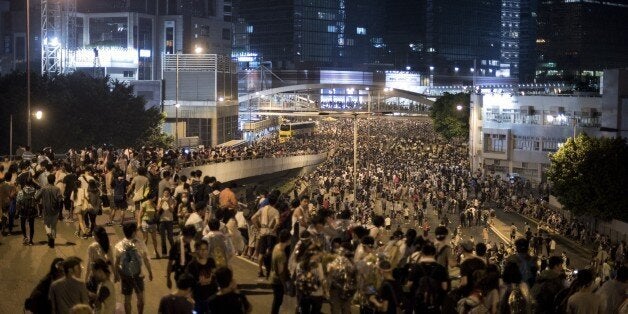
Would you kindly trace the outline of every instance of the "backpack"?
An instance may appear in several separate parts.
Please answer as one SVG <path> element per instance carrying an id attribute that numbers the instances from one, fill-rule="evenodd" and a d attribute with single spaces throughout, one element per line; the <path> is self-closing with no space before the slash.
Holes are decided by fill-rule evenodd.
<path id="1" fill-rule="evenodd" d="M 320 278 L 313 272 L 311 267 L 309 270 L 304 270 L 303 267 L 298 267 L 296 272 L 295 281 L 295 285 L 296 289 L 301 295 L 305 296 L 309 296 L 320 287 L 321 283 Z M 304 261 L 304 263 L 308 263 L 310 261 Z"/>
<path id="2" fill-rule="evenodd" d="M 419 267 L 423 274 L 418 283 L 418 287 L 415 293 L 415 312 L 420 313 L 441 313 L 441 307 L 444 295 L 443 294 L 440 283 L 432 277 L 436 266 L 431 264 L 427 267 L 419 263 L 412 265 L 412 267 Z"/>
<path id="3" fill-rule="evenodd" d="M 395 241 L 390 241 L 384 248 L 383 252 L 393 268 L 395 268 L 398 266 L 399 262 L 403 256 L 403 254 L 400 250 L 400 246 L 398 245 L 399 241 Z"/>
<path id="4" fill-rule="evenodd" d="M 223 236 L 215 235 L 208 238 L 209 246 L 209 254 L 214 260 L 217 268 L 222 267 L 228 267 L 228 261 L 225 242 Z"/>
<path id="5" fill-rule="evenodd" d="M 346 257 L 342 256 L 337 258 L 328 265 L 329 269 L 328 275 L 331 283 L 331 287 L 338 295 L 341 300 L 351 300 L 357 290 L 357 272 L 356 268 Z"/>
<path id="6" fill-rule="evenodd" d="M 451 246 L 447 245 L 444 245 L 436 252 L 435 256 L 435 260 L 438 261 L 440 256 L 445 250 L 447 248 Z M 445 261 L 445 265 L 442 265 L 446 268 L 448 268 L 449 260 L 449 258 L 446 258 Z"/>
<path id="7" fill-rule="evenodd" d="M 114 189 L 114 202 L 122 202 L 126 201 L 126 181 L 123 179 L 115 179 L 114 181 L 113 179 Z"/>
<path id="8" fill-rule="evenodd" d="M 507 299 L 508 305 L 510 309 L 510 313 L 527 313 L 528 303 L 518 285 L 510 292 L 510 293 Z"/>
<path id="9" fill-rule="evenodd" d="M 18 203 L 19 207 L 19 214 L 25 217 L 30 218 L 37 216 L 37 203 L 35 199 L 35 192 L 34 188 L 30 187 L 25 187 L 22 193 L 21 201 Z"/>
<path id="10" fill-rule="evenodd" d="M 102 212 L 102 201 L 100 197 L 100 194 L 98 190 L 88 190 L 87 194 L 88 202 L 90 206 L 90 213 L 93 214 L 97 214 L 101 212 Z"/>
<path id="11" fill-rule="evenodd" d="M 121 258 L 120 266 L 122 274 L 128 277 L 136 277 L 140 275 L 142 262 L 141 261 L 140 255 L 134 243 L 127 243 L 125 246 L 120 258 Z"/>

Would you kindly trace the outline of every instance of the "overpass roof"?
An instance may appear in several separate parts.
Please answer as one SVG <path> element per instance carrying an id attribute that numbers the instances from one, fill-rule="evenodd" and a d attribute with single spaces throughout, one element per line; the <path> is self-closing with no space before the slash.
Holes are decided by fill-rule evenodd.
<path id="1" fill-rule="evenodd" d="M 280 93 L 285 93 L 303 91 L 307 91 L 324 89 L 343 88 L 365 89 L 368 88 L 374 91 L 379 89 L 389 97 L 398 97 L 407 99 L 429 106 L 430 106 L 435 102 L 427 98 L 424 94 L 423 94 L 408 90 L 397 88 L 386 87 L 380 84 L 366 85 L 362 84 L 342 84 L 320 83 L 314 84 L 301 84 L 272 88 L 253 93 L 242 95 L 238 97 L 240 103 L 245 102 L 265 96 L 268 96 Z M 386 91 L 382 90 L 386 88 Z"/>

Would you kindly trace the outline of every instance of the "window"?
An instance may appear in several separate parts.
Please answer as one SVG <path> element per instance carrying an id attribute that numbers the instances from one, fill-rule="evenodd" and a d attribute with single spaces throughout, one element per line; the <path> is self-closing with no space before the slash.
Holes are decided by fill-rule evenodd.
<path id="1" fill-rule="evenodd" d="M 223 28 L 222 31 L 222 39 L 225 40 L 230 40 L 231 38 L 231 30 L 228 28 Z"/>
<path id="2" fill-rule="evenodd" d="M 254 28 L 252 27 L 254 26 L 250 25 L 246 27 L 246 32 L 249 33 L 253 33 Z"/>
<path id="3" fill-rule="evenodd" d="M 357 27 L 356 30 L 356 34 L 361 35 L 366 35 L 366 28 L 362 27 Z"/>
<path id="4" fill-rule="evenodd" d="M 533 151 L 537 151 L 540 150 L 540 140 L 538 137 L 526 136 L 514 136 L 514 149 L 521 150 Z"/>
<path id="5" fill-rule="evenodd" d="M 335 33 L 337 29 L 335 25 L 328 25 L 327 28 L 327 32 L 334 33 Z"/>
<path id="6" fill-rule="evenodd" d="M 484 134 L 484 151 L 488 152 L 499 153 L 505 153 L 507 149 L 507 140 L 505 134 Z"/>
<path id="7" fill-rule="evenodd" d="M 125 71 L 124 70 L 123 75 L 125 78 L 130 78 L 134 77 L 134 71 Z"/>

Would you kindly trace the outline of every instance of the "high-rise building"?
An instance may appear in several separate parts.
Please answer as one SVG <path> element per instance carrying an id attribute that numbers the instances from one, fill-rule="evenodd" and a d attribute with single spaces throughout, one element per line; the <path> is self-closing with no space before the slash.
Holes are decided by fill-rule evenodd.
<path id="1" fill-rule="evenodd" d="M 603 69 L 628 67 L 628 33 L 626 29 L 628 18 L 628 5 L 625 1 L 617 0 L 547 0 L 539 3 L 539 17 L 537 43 L 539 58 L 536 76 L 539 80 L 548 79 L 569 80 L 574 77 L 595 76 L 601 76 Z"/>
<path id="2" fill-rule="evenodd" d="M 369 47 L 373 47 L 373 42 L 383 42 L 382 36 L 378 33 L 382 25 L 375 22 L 381 14 L 376 8 L 382 5 L 378 1 L 326 0 L 303 1 L 299 0 L 239 0 L 234 10 L 237 14 L 234 52 L 238 55 L 249 57 L 254 56 L 278 70 L 308 70 L 324 68 L 345 69 L 356 69 L 372 62 L 373 53 L 369 52 Z"/>
<path id="3" fill-rule="evenodd" d="M 390 62 L 396 70 L 407 69 L 423 73 L 438 83 L 470 84 L 472 81 L 485 82 L 510 81 L 517 78 L 518 71 L 511 72 L 511 68 L 519 66 L 519 58 L 521 54 L 520 29 L 523 25 L 519 11 L 523 9 L 523 4 L 533 0 L 475 0 L 465 1 L 443 0 L 411 0 L 407 1 L 386 1 L 385 44 Z"/>

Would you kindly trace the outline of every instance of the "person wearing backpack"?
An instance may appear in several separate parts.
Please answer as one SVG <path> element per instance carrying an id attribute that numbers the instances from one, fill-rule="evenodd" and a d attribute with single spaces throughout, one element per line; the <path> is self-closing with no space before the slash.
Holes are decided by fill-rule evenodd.
<path id="1" fill-rule="evenodd" d="M 340 249 L 336 252 L 335 257 L 327 266 L 327 272 L 328 276 L 331 314 L 351 314 L 351 303 L 357 290 L 357 270 L 352 260 L 353 250 L 352 245 L 348 242 L 343 242 Z"/>
<path id="2" fill-rule="evenodd" d="M 502 294 L 502 297 L 499 303 L 499 313 L 522 314 L 531 313 L 532 299 L 527 282 L 523 280 L 523 277 L 520 271 L 519 266 L 516 262 L 507 262 L 502 275 L 502 279 L 504 283 L 505 290 Z"/>
<path id="3" fill-rule="evenodd" d="M 410 297 L 405 307 L 407 312 L 424 313 L 441 313 L 442 305 L 449 287 L 447 271 L 445 267 L 436 262 L 435 257 L 436 253 L 436 249 L 432 244 L 428 243 L 421 248 L 421 256 L 417 263 L 412 263 L 409 267 L 408 281 L 406 285 Z"/>
<path id="4" fill-rule="evenodd" d="M 394 279 L 392 273 L 392 266 L 388 260 L 381 260 L 378 264 L 378 269 L 383 280 L 378 290 L 376 295 L 369 295 L 369 301 L 377 311 L 377 313 L 395 314 L 400 313 L 402 308 L 404 307 L 404 303 L 402 299 L 402 291 L 400 286 Z"/>
<path id="5" fill-rule="evenodd" d="M 102 207 L 101 192 L 98 186 L 97 181 L 93 180 L 88 181 L 87 198 L 87 210 L 86 214 L 88 219 L 85 221 L 89 221 L 89 232 L 83 237 L 85 238 L 93 236 L 94 229 L 96 226 L 96 221 L 97 215 L 102 213 Z"/>
<path id="6" fill-rule="evenodd" d="M 295 274 L 295 284 L 299 306 L 300 314 L 320 314 L 323 300 L 329 295 L 321 261 L 321 251 L 315 246 L 308 248 L 302 261 L 297 266 Z"/>
<path id="7" fill-rule="evenodd" d="M 144 276 L 142 272 L 142 265 L 146 268 L 149 281 L 152 281 L 153 275 L 149 258 L 148 258 L 146 245 L 141 241 L 136 238 L 138 227 L 135 222 L 130 222 L 123 225 L 123 231 L 125 238 L 118 242 L 115 246 L 115 260 L 114 269 L 115 279 L 119 278 L 121 282 L 121 290 L 124 297 L 124 307 L 127 314 L 131 314 L 131 301 L 132 293 L 135 292 L 137 296 L 137 305 L 138 313 L 142 314 L 144 309 Z"/>
<path id="8" fill-rule="evenodd" d="M 34 222 L 37 215 L 37 203 L 35 199 L 35 194 L 36 192 L 33 183 L 27 181 L 20 192 L 18 192 L 16 199 L 16 205 L 19 213 L 22 233 L 23 237 L 23 245 L 27 245 L 31 246 L 35 244 L 33 243 L 34 231 Z M 28 222 L 29 233 L 27 237 L 26 223 Z"/>

